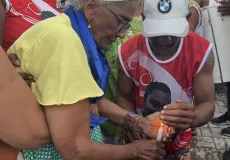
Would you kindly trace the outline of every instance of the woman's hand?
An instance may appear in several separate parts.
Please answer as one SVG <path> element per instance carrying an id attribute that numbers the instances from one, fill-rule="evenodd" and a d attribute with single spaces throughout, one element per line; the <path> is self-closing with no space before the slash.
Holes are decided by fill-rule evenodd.
<path id="1" fill-rule="evenodd" d="M 21 63 L 17 55 L 13 53 L 9 53 L 11 54 L 7 54 L 9 59 L 13 66 L 17 68 L 17 67 L 21 67 Z M 34 80 L 32 76 L 28 74 L 24 73 L 19 73 L 20 75 L 25 81 L 29 86 L 31 82 L 34 82 Z"/>
<path id="2" fill-rule="evenodd" d="M 164 157 L 166 153 L 164 148 L 165 146 L 162 142 L 158 142 L 155 140 L 139 140 L 134 142 L 136 146 L 136 155 L 135 157 L 139 159 L 150 160 L 160 160 Z"/>
<path id="3" fill-rule="evenodd" d="M 163 122 L 160 119 L 160 113 L 158 112 L 155 113 L 150 115 L 145 118 L 141 117 L 137 122 L 133 130 L 140 133 L 140 129 L 142 133 L 149 138 L 154 139 L 158 138 L 157 137 L 158 131 L 160 127 Z M 163 128 L 164 132 L 162 137 L 162 141 L 165 142 L 171 141 L 171 139 L 175 133 L 177 131 L 173 128 L 169 128 L 167 125 L 164 124 Z M 137 139 L 138 136 L 136 136 L 137 133 L 133 132 L 133 138 Z M 139 137 L 143 138 L 145 136 L 139 136 Z"/>

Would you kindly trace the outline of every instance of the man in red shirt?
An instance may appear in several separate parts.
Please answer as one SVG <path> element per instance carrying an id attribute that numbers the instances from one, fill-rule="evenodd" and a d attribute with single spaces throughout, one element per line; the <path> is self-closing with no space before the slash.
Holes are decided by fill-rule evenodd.
<path id="1" fill-rule="evenodd" d="M 118 92 L 117 100 L 120 106 L 124 109 L 142 114 L 144 105 L 144 96 L 146 88 L 151 82 L 159 82 L 164 83 L 171 89 L 171 98 L 172 104 L 166 105 L 162 111 L 160 117 L 166 125 L 176 127 L 180 132 L 172 143 L 166 144 L 166 150 L 168 153 L 165 159 L 169 160 L 184 159 L 190 159 L 189 149 L 192 132 L 191 129 L 197 127 L 207 124 L 212 118 L 214 113 L 214 85 L 212 75 L 214 64 L 214 58 L 212 50 L 212 45 L 206 40 L 193 32 L 189 32 L 189 25 L 186 18 L 189 13 L 189 0 L 145 0 L 143 13 L 145 18 L 142 28 L 142 35 L 135 36 L 119 47 L 118 56 L 119 57 Z M 191 104 L 194 96 L 194 106 Z M 184 124 L 178 124 L 182 122 Z"/>

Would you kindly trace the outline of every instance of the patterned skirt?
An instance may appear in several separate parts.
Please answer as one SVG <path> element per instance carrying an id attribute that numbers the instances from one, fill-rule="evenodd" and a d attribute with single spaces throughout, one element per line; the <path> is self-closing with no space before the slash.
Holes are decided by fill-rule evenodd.
<path id="1" fill-rule="evenodd" d="M 58 152 L 54 144 L 55 143 L 45 144 L 42 148 L 35 150 L 23 150 L 23 152 L 24 160 L 63 160 L 59 153 Z M 103 143 L 103 140 L 101 131 L 100 126 L 94 128 L 90 130 L 91 134 L 91 141 L 97 142 L 99 143 Z"/>

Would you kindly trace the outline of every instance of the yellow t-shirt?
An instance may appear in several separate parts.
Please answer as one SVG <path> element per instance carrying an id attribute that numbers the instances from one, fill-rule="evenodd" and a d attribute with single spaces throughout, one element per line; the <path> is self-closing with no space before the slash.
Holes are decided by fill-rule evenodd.
<path id="1" fill-rule="evenodd" d="M 21 61 L 21 67 L 19 71 L 30 74 L 34 77 L 35 81 L 31 87 L 41 105 L 51 105 L 72 104 L 84 99 L 89 98 L 102 96 L 103 92 L 96 83 L 91 73 L 84 48 L 80 39 L 72 28 L 70 20 L 64 13 L 62 15 L 51 18 L 41 22 L 35 25 L 27 31 L 12 45 L 8 51 L 8 53 L 16 53 Z"/>

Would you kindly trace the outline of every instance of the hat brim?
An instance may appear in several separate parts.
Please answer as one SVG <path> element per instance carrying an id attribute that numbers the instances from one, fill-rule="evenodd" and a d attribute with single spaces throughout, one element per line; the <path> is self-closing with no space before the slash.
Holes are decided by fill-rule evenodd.
<path id="1" fill-rule="evenodd" d="M 150 18 L 146 18 L 143 23 L 142 28 L 142 33 L 144 37 L 149 37 L 166 36 L 166 35 L 169 36 L 183 37 L 187 36 L 187 35 L 189 31 L 189 26 L 188 22 L 186 18 L 183 17 L 181 18 L 162 20 L 158 20 Z"/>

